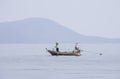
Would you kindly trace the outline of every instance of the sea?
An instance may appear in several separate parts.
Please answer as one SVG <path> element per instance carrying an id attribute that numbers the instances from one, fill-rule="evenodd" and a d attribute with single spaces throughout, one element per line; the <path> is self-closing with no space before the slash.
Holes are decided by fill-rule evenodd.
<path id="1" fill-rule="evenodd" d="M 46 51 L 46 47 L 48 49 L 55 50 L 55 45 L 53 44 L 0 44 L 0 79 L 120 79 L 120 44 L 116 44 L 108 43 L 106 44 L 79 44 L 79 48 L 81 49 L 81 56 L 52 56 Z M 74 48 L 75 44 L 59 44 L 60 51 L 70 51 L 74 50 Z"/>

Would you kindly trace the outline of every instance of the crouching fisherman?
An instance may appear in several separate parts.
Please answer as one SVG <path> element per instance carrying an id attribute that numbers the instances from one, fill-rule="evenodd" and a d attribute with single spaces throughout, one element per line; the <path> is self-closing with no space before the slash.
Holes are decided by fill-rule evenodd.
<path id="1" fill-rule="evenodd" d="M 80 52 L 80 50 L 78 46 L 78 43 L 76 43 L 74 52 Z"/>

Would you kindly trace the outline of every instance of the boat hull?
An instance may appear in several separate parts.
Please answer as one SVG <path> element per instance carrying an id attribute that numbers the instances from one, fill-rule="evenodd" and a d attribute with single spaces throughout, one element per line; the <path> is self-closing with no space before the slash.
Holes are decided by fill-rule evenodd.
<path id="1" fill-rule="evenodd" d="M 59 52 L 51 50 L 47 50 L 51 55 L 56 56 L 80 56 L 80 54 L 81 56 L 80 51 L 78 52 Z"/>

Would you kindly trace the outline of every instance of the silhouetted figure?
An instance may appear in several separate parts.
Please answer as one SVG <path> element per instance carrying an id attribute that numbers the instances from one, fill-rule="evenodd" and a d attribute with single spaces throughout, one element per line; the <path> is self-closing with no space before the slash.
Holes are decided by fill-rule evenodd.
<path id="1" fill-rule="evenodd" d="M 78 46 L 78 43 L 76 43 L 75 48 L 75 52 L 80 52 L 80 50 Z"/>
<path id="2" fill-rule="evenodd" d="M 58 42 L 56 42 L 56 46 L 55 47 L 57 52 L 59 52 L 59 46 Z"/>

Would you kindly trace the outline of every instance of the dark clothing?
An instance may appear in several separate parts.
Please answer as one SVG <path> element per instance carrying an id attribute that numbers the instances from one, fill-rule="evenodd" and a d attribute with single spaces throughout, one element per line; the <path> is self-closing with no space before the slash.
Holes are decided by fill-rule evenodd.
<path id="1" fill-rule="evenodd" d="M 80 49 L 76 46 L 75 45 L 75 50 L 76 50 Z"/>
<path id="2" fill-rule="evenodd" d="M 59 52 L 59 48 L 56 48 L 56 51 Z"/>
<path id="3" fill-rule="evenodd" d="M 78 43 L 76 43 L 75 47 L 75 51 L 78 52 L 80 52 L 80 50 L 78 46 L 77 47 Z"/>

